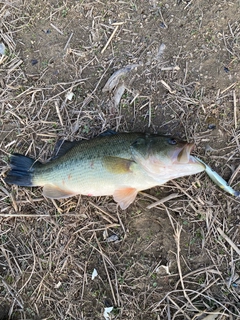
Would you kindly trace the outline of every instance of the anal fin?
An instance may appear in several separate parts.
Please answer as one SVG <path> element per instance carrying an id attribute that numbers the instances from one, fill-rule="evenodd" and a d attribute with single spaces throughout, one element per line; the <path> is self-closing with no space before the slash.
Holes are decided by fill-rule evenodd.
<path id="1" fill-rule="evenodd" d="M 45 184 L 43 188 L 43 195 L 47 197 L 47 198 L 56 199 L 61 199 L 70 197 L 75 195 L 78 193 L 75 193 L 69 190 L 65 190 L 58 187 L 54 185 L 50 184 Z"/>
<path id="2" fill-rule="evenodd" d="M 138 192 L 137 189 L 129 187 L 123 187 L 123 188 L 115 190 L 114 194 L 113 195 L 114 200 L 118 203 L 123 210 L 127 208 L 135 199 Z"/>

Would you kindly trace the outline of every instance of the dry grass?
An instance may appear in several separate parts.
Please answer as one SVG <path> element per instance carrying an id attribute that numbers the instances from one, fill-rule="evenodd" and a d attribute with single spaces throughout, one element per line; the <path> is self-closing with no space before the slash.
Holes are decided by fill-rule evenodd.
<path id="1" fill-rule="evenodd" d="M 240 137 L 239 124 L 239 22 L 235 20 L 240 8 L 232 1 L 211 6 L 207 1 L 188 1 L 110 2 L 70 1 L 58 2 L 24 0 L 26 1 L 0 1 L 0 40 L 7 48 L 6 55 L 0 58 L 0 156 L 1 172 L 0 195 L 0 319 L 103 319 L 104 307 L 114 306 L 110 319 L 211 319 L 236 319 L 240 318 L 239 281 L 239 215 L 240 203 L 217 188 L 204 174 L 171 182 L 165 186 L 139 194 L 135 203 L 127 211 L 118 211 L 111 197 L 89 198 L 80 196 L 61 201 L 51 201 L 43 197 L 39 188 L 23 188 L 6 185 L 4 177 L 8 167 L 8 157 L 13 152 L 28 154 L 43 161 L 49 159 L 58 138 L 84 139 L 93 137 L 109 128 L 119 131 L 145 131 L 170 133 L 195 141 L 197 155 L 217 170 L 234 188 L 239 190 Z M 121 93 L 122 87 L 114 92 L 101 92 L 112 73 L 130 64 L 138 66 L 119 81 L 124 90 L 120 103 L 116 105 L 116 95 Z M 92 280 L 92 273 L 95 268 L 99 275 Z M 113 234 L 117 241 L 107 242 Z"/>

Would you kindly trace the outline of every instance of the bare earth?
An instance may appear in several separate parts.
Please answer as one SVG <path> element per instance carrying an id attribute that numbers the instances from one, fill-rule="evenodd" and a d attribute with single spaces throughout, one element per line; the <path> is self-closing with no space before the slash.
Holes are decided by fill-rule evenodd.
<path id="1" fill-rule="evenodd" d="M 2 0 L 0 4 L 0 43 L 5 46 L 5 54 L 0 56 L 0 292 L 0 320 L 11 319 L 81 320 L 122 319 L 147 320 L 193 319 L 197 320 L 228 319 L 240 319 L 240 201 L 222 191 L 209 180 L 205 173 L 176 180 L 138 195 L 136 201 L 126 210 L 119 210 L 111 197 L 92 198 L 80 196 L 58 201 L 43 198 L 40 188 L 26 188 L 7 185 L 4 181 L 11 153 L 16 152 L 26 154 L 44 161 L 50 158 L 56 141 L 62 138 L 76 140 L 94 137 L 108 129 L 119 131 L 135 131 L 171 134 L 195 142 L 194 153 L 213 168 L 236 189 L 240 191 L 240 2 L 236 0 L 148 0 L 119 1 L 59 0 Z M 121 77 L 115 90 L 102 90 L 112 74 L 120 69 L 135 64 L 132 70 Z M 168 196 L 172 198 L 149 209 L 149 205 Z M 112 311 L 104 316 L 106 307 L 113 307 Z M 121 97 L 119 91 L 124 84 L 125 91 Z M 99 275 L 92 279 L 94 268 Z M 116 101 L 117 92 L 121 100 Z"/>

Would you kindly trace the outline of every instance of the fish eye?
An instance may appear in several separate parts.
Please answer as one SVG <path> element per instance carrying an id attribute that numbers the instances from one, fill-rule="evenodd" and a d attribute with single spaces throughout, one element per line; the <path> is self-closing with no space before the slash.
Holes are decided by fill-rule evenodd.
<path id="1" fill-rule="evenodd" d="M 168 141 L 169 144 L 171 145 L 175 145 L 179 142 L 174 138 L 169 138 Z"/>

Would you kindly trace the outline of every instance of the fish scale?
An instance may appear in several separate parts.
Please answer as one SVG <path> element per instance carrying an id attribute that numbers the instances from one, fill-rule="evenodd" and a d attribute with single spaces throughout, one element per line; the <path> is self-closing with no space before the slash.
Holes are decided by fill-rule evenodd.
<path id="1" fill-rule="evenodd" d="M 134 200 L 138 192 L 164 183 L 172 179 L 183 176 L 197 173 L 205 170 L 205 166 L 189 154 L 193 145 L 172 137 L 152 134 L 136 133 L 120 133 L 102 137 L 97 137 L 93 139 L 63 144 L 59 150 L 59 154 L 54 156 L 53 160 L 46 163 L 41 163 L 23 155 L 15 154 L 11 157 L 11 170 L 4 181 L 22 186 L 43 186 L 43 194 L 47 197 L 55 199 L 65 198 L 79 194 L 95 196 L 113 195 L 114 200 L 119 204 L 122 209 L 127 208 Z"/>

